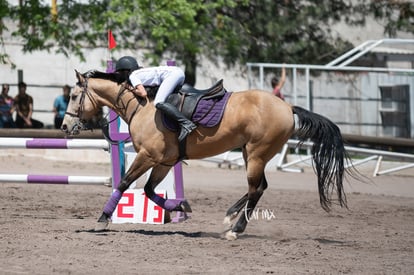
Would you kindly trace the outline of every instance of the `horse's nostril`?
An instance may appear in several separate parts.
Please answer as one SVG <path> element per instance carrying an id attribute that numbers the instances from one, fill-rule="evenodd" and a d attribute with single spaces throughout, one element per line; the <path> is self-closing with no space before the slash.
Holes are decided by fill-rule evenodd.
<path id="1" fill-rule="evenodd" d="M 61 126 L 61 130 L 64 131 L 68 130 L 67 129 L 67 125 L 65 124 Z"/>

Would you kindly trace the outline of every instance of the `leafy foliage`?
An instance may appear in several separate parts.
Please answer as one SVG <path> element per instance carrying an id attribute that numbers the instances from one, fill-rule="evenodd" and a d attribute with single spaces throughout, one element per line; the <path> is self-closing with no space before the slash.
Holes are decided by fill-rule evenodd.
<path id="1" fill-rule="evenodd" d="M 17 29 L 11 34 L 22 41 L 24 51 L 29 52 L 40 50 L 53 51 L 67 55 L 74 54 L 84 61 L 83 48 L 106 47 L 106 33 L 109 28 L 116 34 L 118 49 L 149 49 L 146 58 L 156 64 L 165 56 L 181 61 L 185 65 L 187 76 L 191 83 L 195 83 L 195 72 L 200 55 L 206 56 L 213 61 L 224 61 L 227 65 L 242 64 L 247 61 L 256 62 L 275 62 L 319 64 L 330 60 L 346 50 L 353 48 L 351 44 L 332 33 L 331 25 L 341 22 L 351 25 L 364 25 L 366 16 L 370 16 L 385 23 L 386 36 L 393 37 L 400 31 L 414 33 L 414 5 L 411 1 L 385 0 L 359 1 L 349 0 L 258 0 L 254 1 L 240 0 L 195 0 L 191 1 L 181 0 L 96 0 L 86 1 L 64 0 L 59 1 L 57 17 L 52 15 L 48 1 L 32 0 L 20 0 L 18 5 L 10 5 L 8 1 L 0 0 L 0 46 L 4 45 L 3 34 L 7 29 L 6 20 L 18 22 Z M 8 63 L 8 56 L 3 47 L 0 56 L 0 63 Z"/>

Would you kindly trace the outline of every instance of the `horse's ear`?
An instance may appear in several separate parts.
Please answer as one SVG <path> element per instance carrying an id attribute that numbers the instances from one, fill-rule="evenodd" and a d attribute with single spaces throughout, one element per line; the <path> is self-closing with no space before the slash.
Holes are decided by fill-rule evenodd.
<path id="1" fill-rule="evenodd" d="M 85 80 L 82 74 L 80 73 L 75 69 L 76 76 L 78 80 L 78 82 L 82 83 L 82 82 L 86 81 Z"/>

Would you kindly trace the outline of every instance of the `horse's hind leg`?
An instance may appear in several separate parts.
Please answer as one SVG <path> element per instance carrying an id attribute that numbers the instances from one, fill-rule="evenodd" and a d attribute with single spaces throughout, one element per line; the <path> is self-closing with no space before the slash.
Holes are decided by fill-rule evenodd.
<path id="1" fill-rule="evenodd" d="M 228 209 L 226 213 L 226 217 L 224 219 L 223 224 L 227 225 L 230 227 L 232 226 L 232 222 L 238 215 L 242 209 L 245 205 L 247 201 L 248 194 L 247 193 L 242 197 L 233 205 Z M 243 148 L 243 158 L 245 163 L 246 169 L 247 167 L 247 157 L 245 148 Z"/>
<path id="2" fill-rule="evenodd" d="M 242 197 L 233 205 L 228 209 L 226 213 L 226 217 L 224 219 L 223 224 L 231 226 L 231 224 L 232 220 L 236 218 L 240 212 L 247 202 L 248 195 L 247 193 Z"/>
<path id="3" fill-rule="evenodd" d="M 237 234 L 244 232 L 245 229 L 254 210 L 264 191 L 268 187 L 267 181 L 265 177 L 264 170 L 264 165 L 260 164 L 260 162 L 252 163 L 254 162 L 250 160 L 248 168 L 248 178 L 249 190 L 247 196 L 244 210 L 244 214 L 240 216 L 236 224 L 226 234 L 226 239 L 233 240 L 237 238 Z M 238 200 L 241 202 L 244 198 Z"/>

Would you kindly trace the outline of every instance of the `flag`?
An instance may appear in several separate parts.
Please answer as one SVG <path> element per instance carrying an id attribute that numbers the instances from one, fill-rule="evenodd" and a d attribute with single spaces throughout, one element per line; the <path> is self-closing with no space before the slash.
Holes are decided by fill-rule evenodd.
<path id="1" fill-rule="evenodd" d="M 111 30 L 108 30 L 108 48 L 111 49 L 115 48 L 116 46 L 116 42 L 113 35 Z"/>

